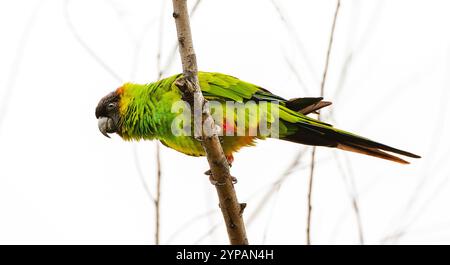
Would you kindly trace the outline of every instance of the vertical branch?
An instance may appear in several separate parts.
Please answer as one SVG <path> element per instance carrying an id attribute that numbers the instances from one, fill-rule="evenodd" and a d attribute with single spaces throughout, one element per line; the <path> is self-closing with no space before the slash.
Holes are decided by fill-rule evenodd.
<path id="1" fill-rule="evenodd" d="M 324 68 L 322 81 L 321 86 L 320 95 L 323 96 L 324 96 L 324 90 L 327 76 L 329 63 L 334 37 L 335 28 L 338 14 L 340 7 L 340 0 L 337 0 L 337 4 L 334 16 L 332 27 L 329 40 L 328 48 L 327 52 L 325 65 Z"/>
<path id="2" fill-rule="evenodd" d="M 238 202 L 230 174 L 228 163 L 224 155 L 217 133 L 216 127 L 207 107 L 204 106 L 206 102 L 201 92 L 199 84 L 196 57 L 193 46 L 188 12 L 186 0 L 173 0 L 174 15 L 179 45 L 179 49 L 183 68 L 183 77 L 177 81 L 177 85 L 183 92 L 188 93 L 193 97 L 194 109 L 200 107 L 201 113 L 202 126 L 194 126 L 196 135 L 201 135 L 201 141 L 206 154 L 212 175 L 212 181 L 215 185 L 219 200 L 222 213 L 226 226 L 230 243 L 234 245 L 239 244 L 243 245 L 248 243 L 247 237 L 242 215 L 245 205 Z M 201 129 L 206 127 L 206 130 Z"/>
<path id="3" fill-rule="evenodd" d="M 156 195 L 155 200 L 154 200 L 156 216 L 155 227 L 155 244 L 158 245 L 160 244 L 160 208 L 161 188 L 161 170 L 160 151 L 160 147 L 159 143 L 157 143 L 156 148 L 156 154 L 157 172 L 157 176 Z"/>
<path id="4" fill-rule="evenodd" d="M 306 239 L 307 245 L 311 245 L 311 239 L 310 234 L 311 224 L 312 204 L 312 196 L 313 180 L 315 165 L 315 159 L 316 147 L 313 147 L 312 150 L 311 156 L 310 171 L 309 182 L 307 200 L 308 205 L 307 212 L 307 220 L 306 235 Z"/>
<path id="5" fill-rule="evenodd" d="M 312 201 L 312 195 L 313 181 L 315 165 L 315 161 L 316 147 L 313 147 L 311 155 L 311 161 L 308 192 L 307 225 L 306 231 L 307 237 L 307 244 L 310 245 L 311 243 L 311 239 L 310 235 L 311 225 Z M 325 64 L 323 74 L 320 90 L 320 96 L 322 97 L 324 96 L 324 92 L 326 81 L 331 53 L 332 46 L 334 37 L 334 33 L 337 19 L 340 6 L 340 0 L 337 0 L 337 4 L 333 20 L 328 46 Z M 320 121 L 320 114 L 319 112 L 318 117 Z"/>
<path id="6" fill-rule="evenodd" d="M 154 200 L 155 210 L 155 244 L 158 245 L 160 244 L 160 212 L 161 190 L 161 163 L 160 148 L 160 144 L 158 141 L 156 144 L 156 195 Z M 161 63 L 162 46 L 163 36 L 163 21 L 166 1 L 162 2 L 160 17 L 158 37 L 158 48 L 156 61 L 157 75 L 158 75 L 157 79 L 160 80 L 162 76 Z"/>
<path id="7" fill-rule="evenodd" d="M 178 48 L 178 41 L 174 46 L 174 47 L 170 53 L 168 61 L 164 68 L 162 68 L 162 47 L 163 35 L 164 15 L 165 7 L 167 2 L 164 0 L 162 1 L 160 21 L 159 23 L 158 50 L 156 59 L 157 81 L 161 79 L 163 75 L 168 69 L 174 61 L 177 48 Z M 158 246 L 160 239 L 160 202 L 161 179 L 162 171 L 160 154 L 161 152 L 160 147 L 160 143 L 156 141 L 156 150 L 157 184 L 157 192 L 155 200 L 154 198 L 155 206 L 156 217 L 155 228 L 155 241 Z M 200 4 L 201 0 L 197 0 L 194 5 L 190 12 L 190 16 L 192 17 Z"/>

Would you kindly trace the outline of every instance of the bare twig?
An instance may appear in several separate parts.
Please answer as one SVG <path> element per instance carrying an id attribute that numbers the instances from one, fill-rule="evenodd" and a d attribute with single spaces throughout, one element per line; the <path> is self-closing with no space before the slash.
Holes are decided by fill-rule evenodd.
<path id="1" fill-rule="evenodd" d="M 311 245 L 311 238 L 310 234 L 311 224 L 312 204 L 312 196 L 313 180 L 315 165 L 315 157 L 316 149 L 314 146 L 312 149 L 311 157 L 310 172 L 308 190 L 307 203 L 308 201 L 307 216 L 306 239 L 307 245 Z"/>
<path id="2" fill-rule="evenodd" d="M 153 202 L 154 202 L 155 198 L 152 193 L 146 180 L 142 168 L 140 161 L 139 162 L 138 150 L 135 145 L 134 147 L 133 145 L 133 158 L 137 172 L 140 178 L 142 186 L 143 186 L 146 193 L 149 199 Z"/>
<path id="3" fill-rule="evenodd" d="M 167 63 L 163 69 L 162 66 L 162 51 L 163 29 L 163 21 L 166 1 L 164 0 L 161 9 L 161 15 L 160 19 L 158 43 L 157 64 L 157 73 L 158 75 L 157 80 L 160 80 L 163 76 L 168 70 L 175 60 L 175 56 L 178 46 L 178 42 L 175 43 L 174 47 L 171 51 Z M 160 241 L 159 237 L 160 231 L 160 213 L 161 175 L 162 166 L 161 168 L 160 154 L 161 152 L 159 141 L 156 144 L 157 170 L 157 195 L 155 199 L 156 224 L 155 241 L 158 245 Z M 197 0 L 194 5 L 190 11 L 190 16 L 192 17 L 200 4 L 202 0 Z"/>
<path id="4" fill-rule="evenodd" d="M 164 31 L 164 14 L 166 3 L 167 2 L 163 0 L 162 2 L 161 9 L 159 25 L 158 38 L 158 49 L 156 57 L 156 62 L 157 78 L 159 81 L 162 77 L 163 73 L 163 69 L 161 68 L 162 64 L 161 60 L 162 52 L 163 33 Z"/>
<path id="5" fill-rule="evenodd" d="M 156 146 L 156 154 L 157 174 L 157 175 L 156 196 L 154 201 L 155 205 L 156 218 L 155 225 L 155 244 L 159 246 L 160 240 L 160 211 L 161 191 L 161 169 L 160 146 L 158 143 Z"/>
<path id="6" fill-rule="evenodd" d="M 340 8 L 340 0 L 337 0 L 337 4 L 334 16 L 331 32 L 329 40 L 328 48 L 326 58 L 325 66 L 324 68 L 322 81 L 321 86 L 320 95 L 323 96 L 324 94 L 324 90 L 327 77 L 328 70 L 329 66 L 329 62 L 331 55 L 331 51 L 333 43 L 334 37 L 335 28 L 339 10 Z"/>
<path id="7" fill-rule="evenodd" d="M 161 178 L 162 174 L 161 161 L 161 156 L 160 145 L 158 141 L 156 144 L 156 170 L 157 168 L 156 175 L 156 196 L 154 201 L 155 207 L 155 244 L 158 245 L 160 244 L 160 212 L 161 190 Z M 166 1 L 162 2 L 160 17 L 158 37 L 158 49 L 156 61 L 156 66 L 158 75 L 157 79 L 160 80 L 162 76 L 161 63 L 162 50 L 163 32 L 163 25 L 164 25 L 163 21 Z"/>
<path id="8" fill-rule="evenodd" d="M 183 69 L 183 77 L 178 80 L 177 84 L 179 88 L 192 96 L 194 105 L 201 107 L 202 126 L 195 126 L 196 135 L 201 135 L 202 144 L 205 150 L 211 171 L 212 175 L 211 177 L 216 187 L 219 199 L 221 211 L 225 221 L 229 239 L 231 244 L 248 244 L 246 232 L 242 216 L 243 210 L 243 205 L 238 202 L 231 176 L 229 170 L 229 166 L 224 154 L 217 134 L 215 125 L 207 107 L 205 107 L 206 102 L 201 92 L 198 79 L 198 71 L 195 52 L 194 52 L 186 0 L 173 0 L 174 16 L 179 44 L 179 48 Z M 202 129 L 207 127 L 207 131 Z"/>
<path id="9" fill-rule="evenodd" d="M 310 245 L 311 243 L 311 238 L 310 234 L 311 226 L 312 201 L 312 195 L 313 181 L 315 165 L 315 161 L 316 147 L 312 147 L 311 162 L 309 182 L 308 192 L 307 225 L 306 232 L 307 244 Z M 322 97 L 324 96 L 324 92 L 327 74 L 328 72 L 329 62 L 331 55 L 331 51 L 334 37 L 334 33 L 337 19 L 340 6 L 340 0 L 337 0 L 337 4 L 333 20 L 331 32 L 328 47 L 326 58 L 320 90 L 320 96 Z M 319 112 L 318 117 L 320 121 L 320 114 Z"/>

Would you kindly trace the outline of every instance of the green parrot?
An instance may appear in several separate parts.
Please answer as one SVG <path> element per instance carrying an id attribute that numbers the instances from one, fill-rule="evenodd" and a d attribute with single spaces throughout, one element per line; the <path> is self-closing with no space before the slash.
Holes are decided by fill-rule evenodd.
<path id="1" fill-rule="evenodd" d="M 224 134 L 220 137 L 224 153 L 230 164 L 233 162 L 233 153 L 245 146 L 254 146 L 256 140 L 274 136 L 261 133 L 258 126 L 266 124 L 268 129 L 274 127 L 276 121 L 277 129 L 276 138 L 287 141 L 306 145 L 332 147 L 380 158 L 404 164 L 410 163 L 389 153 L 393 153 L 413 158 L 420 158 L 420 156 L 385 145 L 357 135 L 335 128 L 331 125 L 309 117 L 307 115 L 331 104 L 319 98 L 296 98 L 288 100 L 276 95 L 261 87 L 241 80 L 232 76 L 219 73 L 205 72 L 198 72 L 198 78 L 202 93 L 206 100 L 217 102 L 222 108 L 223 113 L 230 113 L 225 110 L 231 106 L 227 103 L 246 104 L 251 102 L 258 107 L 265 105 L 267 111 L 260 110 L 256 113 L 244 110 L 244 123 L 238 121 L 238 110 L 233 110 L 231 115 L 226 115 L 227 119 L 219 120 L 215 118 L 215 122 Z M 163 145 L 190 156 L 204 156 L 205 152 L 200 141 L 192 134 L 178 134 L 174 132 L 174 128 L 188 127 L 188 133 L 194 125 L 194 120 L 177 123 L 181 115 L 179 110 L 174 110 L 173 106 L 178 102 L 187 102 L 188 106 L 193 104 L 177 81 L 183 74 L 178 74 L 150 84 L 140 84 L 126 83 L 100 100 L 95 111 L 99 129 L 102 134 L 109 137 L 108 133 L 116 133 L 125 140 L 159 140 Z M 189 112 L 190 116 L 194 117 L 193 113 Z M 275 111 L 276 115 L 268 109 Z M 222 111 L 216 110 L 216 114 Z"/>

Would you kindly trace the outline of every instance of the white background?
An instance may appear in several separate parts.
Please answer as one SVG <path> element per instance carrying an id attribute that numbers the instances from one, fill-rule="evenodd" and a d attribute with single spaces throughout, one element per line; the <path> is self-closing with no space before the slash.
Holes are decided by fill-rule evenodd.
<path id="1" fill-rule="evenodd" d="M 154 195 L 156 168 L 154 142 L 125 143 L 117 135 L 108 140 L 98 132 L 94 111 L 99 99 L 126 81 L 142 83 L 155 81 L 157 77 L 157 55 L 162 20 L 162 65 L 167 63 L 176 40 L 170 0 L 157 0 L 110 1 L 2 0 L 0 7 L 0 244 L 154 244 L 155 209 L 142 184 L 137 164 Z M 318 148 L 313 194 L 312 241 L 316 244 L 359 244 L 358 229 L 351 198 L 358 197 L 364 241 L 371 244 L 390 243 L 450 243 L 449 131 L 450 67 L 450 1 L 376 0 L 342 0 L 324 97 L 334 103 L 331 111 L 323 111 L 323 118 L 339 127 L 424 156 L 406 166 L 368 157 L 325 148 Z M 227 73 L 264 87 L 284 97 L 318 96 L 319 89 L 336 1 L 332 0 L 226 0 L 202 0 L 191 22 L 200 70 Z M 250 243 L 267 244 L 305 244 L 307 189 L 311 148 L 276 140 L 259 142 L 258 147 L 242 149 L 235 157 L 232 173 L 239 181 L 236 188 L 239 199 L 248 203 L 245 216 Z M 161 243 L 215 244 L 228 243 L 214 188 L 203 173 L 207 168 L 206 158 L 191 158 L 162 146 L 162 195 Z M 299 163 L 276 192 L 273 185 L 294 160 L 300 149 L 305 151 Z M 173 65 L 165 72 L 165 76 L 181 72 L 181 67 L 177 52 Z"/>

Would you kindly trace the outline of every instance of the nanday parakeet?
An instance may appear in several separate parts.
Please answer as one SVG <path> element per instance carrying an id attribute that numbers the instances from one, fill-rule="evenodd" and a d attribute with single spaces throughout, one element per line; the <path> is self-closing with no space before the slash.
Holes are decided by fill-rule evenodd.
<path id="1" fill-rule="evenodd" d="M 198 76 L 201 89 L 205 99 L 220 102 L 226 110 L 226 101 L 243 103 L 254 101 L 256 105 L 267 104 L 273 108 L 277 108 L 279 117 L 278 130 L 279 139 L 308 145 L 333 147 L 348 151 L 356 152 L 404 164 L 408 162 L 387 152 L 414 158 L 421 158 L 417 155 L 391 147 L 345 131 L 337 129 L 326 123 L 311 118 L 306 115 L 330 104 L 319 98 L 298 98 L 287 100 L 260 87 L 231 76 L 219 73 L 199 72 Z M 172 107 L 175 102 L 187 99 L 177 84 L 176 80 L 183 75 L 179 74 L 145 85 L 126 83 L 100 100 L 96 109 L 96 117 L 98 121 L 99 130 L 106 136 L 110 133 L 116 133 L 125 140 L 158 140 L 166 146 L 188 155 L 195 156 L 204 156 L 205 152 L 200 142 L 193 136 L 176 136 L 172 130 L 172 123 L 179 113 L 173 112 Z M 225 155 L 231 164 L 233 158 L 233 153 L 245 146 L 253 146 L 256 139 L 266 138 L 257 131 L 256 135 L 249 133 L 251 126 L 257 126 L 248 122 L 245 126 L 245 135 L 222 136 L 222 145 Z M 221 126 L 224 131 L 237 130 L 236 121 L 230 123 L 227 119 Z M 264 122 L 270 123 L 269 118 L 265 121 L 258 118 L 257 123 Z"/>

